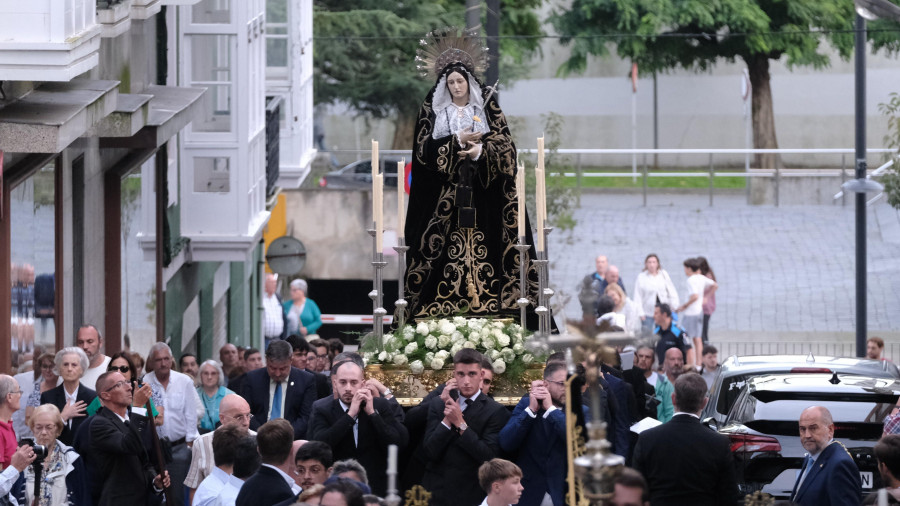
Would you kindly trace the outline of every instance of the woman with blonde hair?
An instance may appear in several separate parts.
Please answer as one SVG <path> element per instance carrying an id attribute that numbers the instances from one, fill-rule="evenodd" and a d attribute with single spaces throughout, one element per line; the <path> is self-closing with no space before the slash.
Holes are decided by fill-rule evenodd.
<path id="1" fill-rule="evenodd" d="M 24 470 L 26 503 L 41 506 L 73 505 L 78 506 L 91 504 L 89 491 L 86 485 L 87 479 L 83 460 L 77 452 L 57 439 L 66 425 L 58 408 L 52 404 L 43 404 L 34 409 L 28 424 L 34 435 L 34 444 L 46 446 L 47 454 L 42 463 L 38 498 L 35 502 L 35 466 L 29 466 Z"/>
<path id="2" fill-rule="evenodd" d="M 619 325 L 624 330 L 638 336 L 641 331 L 641 319 L 639 310 L 634 302 L 628 298 L 622 289 L 618 284 L 609 284 L 605 290 L 604 293 L 612 298 L 614 302 L 614 312 L 624 318 L 624 325 Z"/>

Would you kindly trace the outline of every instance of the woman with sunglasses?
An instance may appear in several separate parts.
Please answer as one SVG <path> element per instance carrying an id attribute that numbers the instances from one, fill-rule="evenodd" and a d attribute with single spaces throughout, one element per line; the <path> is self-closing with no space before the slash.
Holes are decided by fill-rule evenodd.
<path id="1" fill-rule="evenodd" d="M 54 367 L 54 354 L 44 353 L 34 362 L 36 376 L 33 391 L 26 401 L 25 416 L 26 424 L 29 424 L 34 409 L 41 405 L 40 398 L 43 393 L 57 386 L 59 378 L 55 372 Z M 26 434 L 19 434 L 20 438 Z"/>
<path id="2" fill-rule="evenodd" d="M 107 368 L 107 372 L 112 371 L 120 372 L 124 376 L 126 380 L 131 381 L 133 390 L 133 407 L 145 408 L 148 399 L 150 400 L 152 412 L 157 426 L 162 425 L 163 421 L 161 401 L 161 394 L 154 392 L 149 384 L 141 384 L 135 379 L 137 378 L 135 366 L 131 359 L 130 353 L 126 352 L 120 352 L 111 356 L 111 359 Z M 99 396 L 90 404 L 86 410 L 89 416 L 94 415 L 101 407 Z"/>

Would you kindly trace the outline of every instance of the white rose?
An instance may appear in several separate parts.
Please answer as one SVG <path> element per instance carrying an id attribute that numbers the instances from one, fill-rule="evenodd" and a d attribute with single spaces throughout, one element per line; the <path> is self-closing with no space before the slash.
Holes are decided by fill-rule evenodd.
<path id="1" fill-rule="evenodd" d="M 438 343 L 438 339 L 433 336 L 429 336 L 425 338 L 424 344 L 427 349 L 435 349 Z"/>
<path id="2" fill-rule="evenodd" d="M 454 325 L 459 326 L 465 326 L 466 324 L 466 319 L 460 316 L 457 316 L 452 319 Z"/>
<path id="3" fill-rule="evenodd" d="M 534 359 L 533 355 L 529 354 L 525 354 L 524 356 L 523 354 L 522 360 L 524 364 L 530 364 L 533 360 Z"/>
<path id="4" fill-rule="evenodd" d="M 385 351 L 381 351 L 378 355 L 378 359 L 379 361 L 384 362 L 386 361 L 388 357 L 388 353 Z"/>
<path id="5" fill-rule="evenodd" d="M 499 351 L 494 349 L 487 352 L 488 358 L 492 361 L 497 360 L 501 356 Z"/>
<path id="6" fill-rule="evenodd" d="M 427 352 L 424 360 L 426 363 L 430 363 L 434 358 L 435 357 L 435 353 L 431 352 Z"/>
<path id="7" fill-rule="evenodd" d="M 405 339 L 411 339 L 415 335 L 416 329 L 411 326 L 407 325 L 408 326 L 405 326 L 402 333 Z"/>
<path id="8" fill-rule="evenodd" d="M 393 363 L 396 365 L 406 365 L 408 361 L 408 357 L 402 354 L 397 354 L 393 359 Z"/>
<path id="9" fill-rule="evenodd" d="M 438 329 L 438 323 L 434 320 L 430 320 L 427 325 L 430 333 L 430 331 L 434 331 Z"/>
<path id="10" fill-rule="evenodd" d="M 497 339 L 500 346 L 505 347 L 509 346 L 510 344 L 510 339 L 508 335 L 502 334 L 497 338 Z"/>
<path id="11" fill-rule="evenodd" d="M 490 350 L 494 348 L 495 347 L 495 343 L 494 339 L 489 338 L 482 340 L 482 344 L 486 350 Z"/>
<path id="12" fill-rule="evenodd" d="M 446 350 L 440 350 L 434 354 L 434 357 L 437 358 L 442 359 L 440 360 L 445 361 L 450 357 L 450 353 Z"/>
<path id="13" fill-rule="evenodd" d="M 456 326 L 448 321 L 443 321 L 440 326 L 440 333 L 446 335 L 450 335 L 456 331 Z"/>
<path id="14" fill-rule="evenodd" d="M 429 333 L 429 329 L 428 325 L 424 322 L 422 322 L 417 325 L 416 329 L 416 333 L 420 334 L 421 335 L 426 335 Z"/>
<path id="15" fill-rule="evenodd" d="M 524 350 L 524 346 L 520 343 L 515 343 L 512 348 L 515 353 L 516 351 L 516 354 L 521 354 Z"/>
<path id="16" fill-rule="evenodd" d="M 424 370 L 424 365 L 421 360 L 416 360 L 412 362 L 411 362 L 409 366 L 411 374 L 421 374 Z"/>
<path id="17" fill-rule="evenodd" d="M 464 340 L 464 335 L 460 332 L 457 330 L 450 335 L 450 339 L 454 340 L 455 341 L 460 340 Z"/>
<path id="18" fill-rule="evenodd" d="M 492 365 L 494 369 L 494 373 L 497 374 L 502 374 L 505 372 L 506 368 L 506 364 L 503 359 L 497 359 L 492 362 Z"/>
<path id="19" fill-rule="evenodd" d="M 451 342 L 451 337 L 444 335 L 440 335 L 437 339 L 437 346 L 440 348 L 445 348 L 449 346 Z M 462 337 L 460 334 L 460 338 Z M 452 339 L 455 340 L 457 339 Z"/>
<path id="20" fill-rule="evenodd" d="M 456 343 L 451 347 L 450 352 L 451 355 L 455 355 L 456 353 L 462 349 L 462 344 L 460 343 Z"/>
<path id="21" fill-rule="evenodd" d="M 472 341 L 466 340 L 462 345 L 463 348 L 468 348 L 473 349 L 477 346 Z"/>
<path id="22" fill-rule="evenodd" d="M 438 358 L 434 358 L 430 363 L 431 369 L 434 370 L 439 370 L 443 368 L 444 366 L 444 361 Z"/>
<path id="23" fill-rule="evenodd" d="M 511 349 L 507 348 L 505 348 L 501 350 L 501 355 L 504 360 L 510 362 L 514 361 L 515 357 L 515 353 Z"/>
<path id="24" fill-rule="evenodd" d="M 404 352 L 407 356 L 416 352 L 418 348 L 418 346 L 416 342 L 411 342 L 404 348 Z"/>

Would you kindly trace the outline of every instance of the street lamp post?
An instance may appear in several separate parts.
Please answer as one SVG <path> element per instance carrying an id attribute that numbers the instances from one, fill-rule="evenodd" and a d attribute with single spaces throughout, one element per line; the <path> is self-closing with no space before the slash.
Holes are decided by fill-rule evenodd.
<path id="1" fill-rule="evenodd" d="M 855 148 L 856 178 L 843 184 L 845 192 L 855 192 L 856 256 L 856 355 L 863 358 L 866 353 L 867 327 L 867 280 L 866 261 L 867 255 L 866 232 L 866 192 L 883 191 L 883 186 L 876 182 L 867 178 L 866 145 L 866 112 L 865 108 L 866 90 L 866 21 L 881 18 L 890 19 L 900 22 L 900 7 L 885 0 L 854 0 L 857 13 L 855 23 Z"/>

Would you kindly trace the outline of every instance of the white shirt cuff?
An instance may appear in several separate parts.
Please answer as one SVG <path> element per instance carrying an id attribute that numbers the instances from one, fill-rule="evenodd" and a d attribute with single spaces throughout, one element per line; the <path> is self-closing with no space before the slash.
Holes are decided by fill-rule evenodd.
<path id="1" fill-rule="evenodd" d="M 138 407 L 132 406 L 131 412 L 143 416 L 147 416 L 147 412 L 146 408 L 142 407 Z"/>
<path id="2" fill-rule="evenodd" d="M 442 420 L 441 424 L 449 430 L 452 430 L 452 428 L 444 422 Z"/>
<path id="3" fill-rule="evenodd" d="M 556 406 L 551 406 L 551 407 L 547 409 L 543 415 L 543 419 L 544 417 L 545 419 L 554 411 L 558 409 Z"/>
<path id="4" fill-rule="evenodd" d="M 526 407 L 524 411 L 527 414 L 532 418 L 536 418 L 536 414 L 532 411 L 530 407 Z"/>

